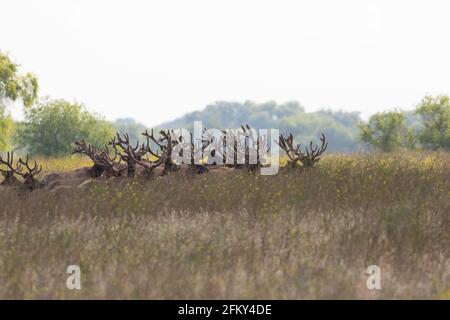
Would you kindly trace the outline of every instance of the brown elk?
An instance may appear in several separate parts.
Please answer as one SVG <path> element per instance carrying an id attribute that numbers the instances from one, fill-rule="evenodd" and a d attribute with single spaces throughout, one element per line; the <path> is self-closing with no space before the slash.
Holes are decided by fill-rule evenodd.
<path id="1" fill-rule="evenodd" d="M 83 139 L 74 143 L 74 147 L 72 151 L 72 154 L 78 153 L 87 155 L 94 163 L 90 171 L 93 178 L 98 177 L 104 174 L 107 177 L 118 176 L 122 176 L 123 171 L 127 168 L 121 165 L 117 150 L 115 150 L 113 156 L 109 149 L 106 145 L 104 150 L 99 150 L 93 146 L 86 143 Z"/>
<path id="2" fill-rule="evenodd" d="M 0 185 L 9 186 L 16 186 L 20 185 L 20 182 L 15 176 L 16 171 L 20 171 L 21 167 L 20 163 L 16 163 L 16 165 L 14 168 L 14 154 L 12 150 L 11 152 L 7 152 L 7 157 L 6 162 L 0 155 L 0 165 L 5 165 L 7 169 L 4 169 L 0 168 L 0 172 L 4 178 Z"/>
<path id="3" fill-rule="evenodd" d="M 96 162 L 96 155 L 99 151 L 94 147 L 89 144 L 86 143 L 84 139 L 75 142 L 72 150 L 72 154 L 84 154 L 88 156 L 92 161 L 94 163 L 92 167 L 89 169 L 89 173 L 92 178 L 96 178 L 101 176 L 104 172 L 105 168 L 97 163 Z"/>
<path id="4" fill-rule="evenodd" d="M 38 166 L 36 161 L 34 161 L 34 165 L 31 167 L 29 163 L 29 157 L 27 153 L 25 161 L 20 158 L 19 157 L 18 163 L 21 165 L 20 170 L 16 170 L 15 173 L 23 177 L 23 184 L 26 190 L 28 191 L 32 191 L 35 189 L 43 186 L 41 182 L 34 177 L 42 171 L 42 166 Z M 26 170 L 25 174 L 21 172 L 22 166 L 24 166 Z"/>
<path id="5" fill-rule="evenodd" d="M 150 133 L 146 130 L 143 134 L 147 140 L 147 145 L 146 143 L 148 153 L 157 159 L 156 164 L 164 166 L 163 175 L 170 174 L 178 170 L 179 168 L 172 158 L 172 153 L 173 149 L 176 145 L 180 143 L 180 138 L 176 137 L 173 130 L 166 130 L 168 131 L 161 130 L 159 133 L 161 138 L 157 139 L 154 135 L 153 128 Z M 157 146 L 161 151 L 161 155 L 157 152 L 153 152 L 151 148 L 151 142 L 157 145 Z"/>
<path id="6" fill-rule="evenodd" d="M 137 164 L 141 166 L 144 170 L 142 174 L 144 178 L 149 179 L 156 176 L 165 174 L 164 173 L 164 168 L 160 166 L 163 164 L 163 158 L 159 158 L 155 161 L 152 161 L 148 159 L 141 157 L 143 158 L 135 158 L 133 154 L 132 155 L 133 161 Z"/>
<path id="7" fill-rule="evenodd" d="M 53 172 L 45 174 L 42 178 L 41 181 L 44 186 L 48 186 L 55 181 L 60 181 L 60 183 L 63 181 L 67 181 L 75 179 L 88 180 L 86 179 L 92 178 L 91 171 L 92 167 L 82 167 L 74 170 L 70 172 Z"/>
<path id="8" fill-rule="evenodd" d="M 113 154 L 106 145 L 105 147 L 106 148 L 95 155 L 95 163 L 101 166 L 105 169 L 104 173 L 106 178 L 113 177 L 119 177 L 123 175 L 123 173 L 127 168 L 127 166 L 120 162 L 121 160 L 116 150 L 115 149 Z"/>
<path id="9" fill-rule="evenodd" d="M 321 142 L 320 148 L 318 145 L 313 146 L 313 142 L 311 140 L 309 147 L 305 147 L 304 153 L 301 149 L 300 143 L 294 147 L 293 135 L 291 134 L 287 137 L 285 137 L 281 134 L 280 136 L 279 145 L 281 149 L 285 151 L 289 159 L 288 162 L 288 166 L 295 168 L 300 162 L 304 168 L 309 168 L 314 166 L 320 159 L 320 157 L 327 148 L 328 144 L 326 141 L 325 135 L 322 133 L 320 140 Z"/>
<path id="10" fill-rule="evenodd" d="M 139 141 L 134 148 L 130 143 L 130 139 L 127 133 L 124 134 L 123 139 L 118 132 L 115 138 L 108 144 L 112 145 L 115 150 L 118 154 L 122 161 L 124 161 L 127 165 L 127 176 L 132 179 L 135 175 L 137 163 L 135 159 L 140 160 L 144 157 L 148 150 L 147 146 L 143 144 L 139 147 Z"/>

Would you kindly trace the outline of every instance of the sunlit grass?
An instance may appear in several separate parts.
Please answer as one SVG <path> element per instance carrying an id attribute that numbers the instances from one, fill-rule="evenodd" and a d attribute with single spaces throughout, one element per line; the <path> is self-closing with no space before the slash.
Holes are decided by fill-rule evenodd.
<path id="1" fill-rule="evenodd" d="M 72 155 L 74 156 L 61 157 L 57 158 L 39 157 L 32 158 L 31 160 L 36 161 L 38 165 L 42 165 L 43 169 L 42 173 L 53 172 L 65 172 L 73 170 L 80 167 L 87 166 L 92 166 L 92 161 L 88 157 L 79 155 Z"/>

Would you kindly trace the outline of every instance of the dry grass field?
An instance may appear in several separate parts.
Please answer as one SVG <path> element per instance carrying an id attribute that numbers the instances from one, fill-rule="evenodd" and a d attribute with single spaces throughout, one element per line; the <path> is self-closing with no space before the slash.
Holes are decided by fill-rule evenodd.
<path id="1" fill-rule="evenodd" d="M 267 299 L 333 299 L 450 298 L 450 155 L 446 153 L 397 153 L 385 155 L 328 155 L 314 168 L 300 172 L 283 170 L 276 176 L 259 176 L 240 171 L 221 176 L 208 174 L 194 177 L 168 176 L 147 182 L 136 180 L 108 180 L 81 190 L 74 188 L 51 194 L 43 188 L 21 197 L 10 189 L 0 190 L 0 299 L 75 299 L 86 298 L 163 299 L 244 298 Z M 68 170 L 82 165 L 77 157 L 63 160 L 42 160 L 46 172 Z M 66 289 L 66 267 L 74 264 L 81 267 L 82 290 Z M 368 290 L 366 268 L 374 264 L 381 268 L 381 290 Z"/>

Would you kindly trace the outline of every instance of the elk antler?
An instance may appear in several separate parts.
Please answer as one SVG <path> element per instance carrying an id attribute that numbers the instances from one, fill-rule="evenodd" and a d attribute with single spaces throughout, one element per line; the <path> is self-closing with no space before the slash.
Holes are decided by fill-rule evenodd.
<path id="1" fill-rule="evenodd" d="M 242 129 L 236 134 L 228 133 L 227 137 L 231 137 L 232 143 L 227 142 L 226 146 L 227 150 L 230 154 L 234 154 L 234 162 L 233 166 L 237 168 L 246 168 L 248 171 L 253 172 L 262 166 L 261 159 L 261 155 L 269 151 L 266 147 L 267 137 L 259 134 L 247 124 L 240 127 Z"/>
<path id="2" fill-rule="evenodd" d="M 38 174 L 42 171 L 42 165 L 38 166 L 36 161 L 34 161 L 34 163 L 33 167 L 30 167 L 29 162 L 29 157 L 28 153 L 26 156 L 26 160 L 24 162 L 21 157 L 20 159 L 19 157 L 18 163 L 25 166 L 25 168 L 29 171 L 23 174 L 18 172 L 23 177 L 25 177 L 27 174 L 32 176 L 32 177 Z"/>
<path id="3" fill-rule="evenodd" d="M 145 171 L 146 176 L 149 178 L 155 168 L 163 164 L 164 160 L 162 157 L 158 158 L 157 160 L 153 162 L 149 160 L 142 157 L 136 157 L 136 155 L 132 153 L 130 155 L 133 161 L 143 167 Z"/>
<path id="4" fill-rule="evenodd" d="M 93 162 L 105 168 L 106 173 L 107 177 L 114 176 L 120 176 L 122 173 L 126 168 L 127 167 L 121 168 L 117 167 L 120 163 L 120 159 L 118 153 L 116 149 L 115 148 L 114 153 L 113 157 L 112 154 L 109 149 L 107 145 L 106 145 L 104 150 L 101 151 L 95 154 L 94 157 Z"/>
<path id="5" fill-rule="evenodd" d="M 34 165 L 31 167 L 29 163 L 29 156 L 27 153 L 25 161 L 21 158 L 19 158 L 18 163 L 21 165 L 25 166 L 26 170 L 27 170 L 25 173 L 17 172 L 16 173 L 22 176 L 24 180 L 24 182 L 23 182 L 25 186 L 28 191 L 32 191 L 33 190 L 41 184 L 34 177 L 42 171 L 42 165 L 38 166 L 36 161 L 34 161 Z"/>
<path id="6" fill-rule="evenodd" d="M 7 152 L 7 157 L 6 161 L 4 161 L 0 154 L 0 165 L 5 165 L 7 168 L 7 170 L 0 168 L 0 171 L 4 177 L 2 184 L 9 185 L 18 183 L 18 181 L 14 176 L 14 174 L 19 174 L 22 168 L 22 165 L 18 162 L 17 162 L 15 167 L 13 166 L 14 164 L 14 154 L 12 150 L 11 152 Z"/>
<path id="7" fill-rule="evenodd" d="M 18 173 L 16 172 L 21 171 L 21 165 L 18 161 L 16 164 L 16 165 L 15 169 L 13 166 L 14 162 L 14 153 L 12 150 L 11 152 L 7 152 L 7 157 L 6 161 L 4 161 L 0 154 L 0 164 L 7 166 L 7 168 L 10 170 L 5 170 L 0 168 L 0 171 L 4 173 L 11 172 Z"/>
<path id="8" fill-rule="evenodd" d="M 295 148 L 293 145 L 293 135 L 291 134 L 286 138 L 281 133 L 279 144 L 280 148 L 284 150 L 288 157 L 290 159 L 288 163 L 294 168 L 300 161 L 303 165 L 303 167 L 312 167 L 320 160 L 319 156 L 320 157 L 326 149 L 328 145 L 325 136 L 322 132 L 322 135 L 320 139 L 321 143 L 320 147 L 317 145 L 313 146 L 312 140 L 310 143 L 309 148 L 305 146 L 305 153 L 301 149 L 300 144 L 297 144 Z"/>
<path id="9" fill-rule="evenodd" d="M 204 128 L 202 134 L 201 144 L 200 148 L 194 149 L 198 157 L 201 152 L 201 158 L 203 155 L 203 153 L 210 145 L 213 149 L 209 151 L 212 158 L 222 158 L 222 163 L 225 164 L 226 162 L 226 131 L 220 131 L 223 135 L 223 139 L 219 139 L 211 132 L 206 128 Z M 214 161 L 212 165 L 218 164 Z"/>
<path id="10" fill-rule="evenodd" d="M 136 163 L 135 159 L 141 159 L 147 152 L 147 146 L 143 144 L 139 147 L 139 142 L 136 142 L 136 146 L 134 147 L 131 145 L 129 136 L 126 132 L 122 138 L 118 132 L 115 138 L 111 141 L 109 143 L 115 150 L 119 155 L 121 159 L 127 163 L 128 177 L 134 177 L 136 169 Z"/>
<path id="11" fill-rule="evenodd" d="M 96 155 L 100 152 L 93 146 L 90 145 L 92 144 L 87 144 L 84 139 L 75 142 L 72 150 L 72 154 L 78 153 L 87 155 L 95 164 L 95 159 Z"/>
<path id="12" fill-rule="evenodd" d="M 279 143 L 278 143 L 281 149 L 284 150 L 289 159 L 288 164 L 289 164 L 293 167 L 295 167 L 300 160 L 299 158 L 299 154 L 300 144 L 295 147 L 293 145 L 293 136 L 291 132 L 288 137 L 284 137 L 282 133 L 280 136 Z"/>
<path id="13" fill-rule="evenodd" d="M 182 142 L 179 137 L 174 137 L 175 135 L 173 130 L 166 130 L 168 131 L 161 130 L 159 133 L 161 136 L 160 140 L 154 137 L 153 128 L 149 134 L 147 130 L 142 134 L 147 138 L 147 151 L 153 156 L 162 161 L 164 165 L 164 169 L 163 174 L 171 173 L 178 169 L 178 165 L 173 162 L 172 155 L 172 151 L 174 146 Z M 161 152 L 161 155 L 152 151 L 150 145 L 150 140 L 158 146 Z"/>
<path id="14" fill-rule="evenodd" d="M 327 148 L 328 144 L 326 141 L 325 135 L 322 133 L 320 140 L 321 142 L 320 148 L 317 144 L 313 147 L 313 143 L 311 140 L 309 147 L 305 147 L 305 153 L 302 152 L 300 147 L 299 150 L 299 159 L 305 167 L 310 167 L 314 166 L 314 164 L 320 160 L 320 156 L 324 153 Z"/>
<path id="15" fill-rule="evenodd" d="M 249 171 L 254 171 L 258 168 L 262 166 L 261 159 L 261 155 L 268 152 L 267 144 L 267 136 L 263 136 L 258 133 L 255 136 L 255 130 L 251 128 L 247 123 L 245 126 L 246 127 L 242 126 L 245 136 L 246 142 L 244 150 L 245 150 L 244 154 L 245 162 Z M 250 158 L 255 158 L 256 163 L 250 163 Z"/>
<path id="16" fill-rule="evenodd" d="M 119 133 L 116 133 L 116 136 L 110 143 L 111 146 L 112 144 L 117 151 L 116 146 L 120 147 L 121 148 L 121 152 L 118 150 L 120 156 L 121 156 L 122 160 L 127 161 L 131 158 L 131 153 L 136 157 L 140 157 L 144 156 L 147 152 L 145 145 L 143 143 L 140 147 L 138 140 L 136 143 L 136 146 L 134 147 L 131 145 L 129 136 L 126 132 L 122 138 Z"/>

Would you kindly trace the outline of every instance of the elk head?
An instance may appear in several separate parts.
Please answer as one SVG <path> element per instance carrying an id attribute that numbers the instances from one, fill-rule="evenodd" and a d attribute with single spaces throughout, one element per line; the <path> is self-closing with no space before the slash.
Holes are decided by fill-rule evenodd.
<path id="1" fill-rule="evenodd" d="M 159 134 L 162 137 L 158 139 L 154 137 L 153 128 L 150 133 L 146 130 L 143 134 L 147 140 L 147 150 L 152 156 L 157 158 L 158 163 L 159 159 L 164 166 L 163 174 L 169 174 L 178 170 L 179 168 L 177 164 L 173 161 L 172 156 L 172 151 L 175 146 L 180 143 L 180 138 L 176 137 L 173 130 L 166 130 L 168 131 L 161 130 Z M 157 151 L 156 153 L 151 150 L 150 142 L 152 142 L 158 146 L 161 152 L 160 156 Z"/>
<path id="2" fill-rule="evenodd" d="M 313 142 L 311 140 L 309 147 L 305 147 L 305 152 L 302 152 L 300 147 L 299 149 L 299 153 L 300 157 L 299 159 L 302 163 L 304 167 L 313 167 L 315 163 L 317 163 L 320 159 L 320 157 L 327 148 L 328 144 L 326 141 L 325 135 L 322 132 L 322 135 L 320 139 L 321 143 L 320 147 L 317 145 L 313 146 Z"/>
<path id="3" fill-rule="evenodd" d="M 122 138 L 118 132 L 116 136 L 109 144 L 113 146 L 115 150 L 123 161 L 127 164 L 127 175 L 130 179 L 135 176 L 136 166 L 136 159 L 140 160 L 144 157 L 147 152 L 147 147 L 143 143 L 139 148 L 139 141 L 134 148 L 130 143 L 129 135 L 126 132 Z"/>
<path id="4" fill-rule="evenodd" d="M 131 159 L 134 163 L 139 165 L 143 167 L 144 169 L 144 177 L 148 179 L 152 177 L 154 169 L 163 164 L 164 160 L 165 159 L 161 156 L 160 156 L 158 152 L 153 152 L 150 147 L 149 142 L 147 139 L 147 144 L 142 146 L 141 148 L 145 148 L 146 153 L 149 152 L 156 160 L 154 161 L 144 158 L 145 154 L 132 152 L 128 152 Z"/>
<path id="5" fill-rule="evenodd" d="M 95 147 L 90 145 L 86 143 L 84 139 L 75 142 L 72 150 L 72 154 L 77 154 L 75 153 L 83 154 L 87 155 L 93 162 L 95 164 L 91 167 L 90 174 L 93 179 L 99 177 L 104 173 L 105 169 L 105 168 L 97 163 L 96 162 L 96 156 L 99 152 Z"/>
<path id="6" fill-rule="evenodd" d="M 120 158 L 116 150 L 115 150 L 113 155 L 107 146 L 105 146 L 105 149 L 99 152 L 94 155 L 94 162 L 98 165 L 104 168 L 104 173 L 105 171 L 106 178 L 122 176 L 123 171 L 127 169 L 126 167 L 120 167 Z"/>
<path id="7" fill-rule="evenodd" d="M 27 153 L 26 158 L 24 162 L 21 157 L 20 159 L 19 157 L 18 164 L 25 167 L 26 171 L 25 173 L 22 173 L 20 169 L 20 171 L 16 171 L 17 174 L 21 175 L 23 179 L 23 183 L 27 191 L 32 191 L 37 188 L 41 186 L 41 183 L 34 177 L 42 171 L 42 166 L 38 166 L 36 162 L 37 161 L 34 161 L 34 165 L 31 167 L 29 163 L 29 157 Z M 22 169 L 22 167 L 19 168 Z"/>
<path id="8" fill-rule="evenodd" d="M 16 172 L 21 170 L 21 166 L 20 163 L 16 163 L 16 166 L 14 166 L 14 154 L 12 150 L 11 152 L 7 152 L 7 157 L 6 162 L 0 155 L 0 165 L 2 165 L 6 166 L 6 169 L 0 168 L 0 173 L 3 175 L 4 179 L 0 184 L 3 185 L 16 185 L 20 184 L 19 180 L 14 175 Z"/>
<path id="9" fill-rule="evenodd" d="M 309 147 L 305 147 L 304 152 L 303 152 L 299 143 L 294 148 L 293 135 L 291 134 L 287 137 L 280 135 L 279 145 L 281 149 L 285 151 L 289 159 L 288 161 L 288 165 L 293 168 L 297 166 L 300 161 L 304 168 L 314 167 L 312 166 L 320 160 L 320 157 L 326 149 L 328 145 L 325 136 L 322 132 L 322 135 L 320 139 L 321 143 L 320 147 L 317 145 L 313 146 L 313 144 L 311 141 Z"/>

